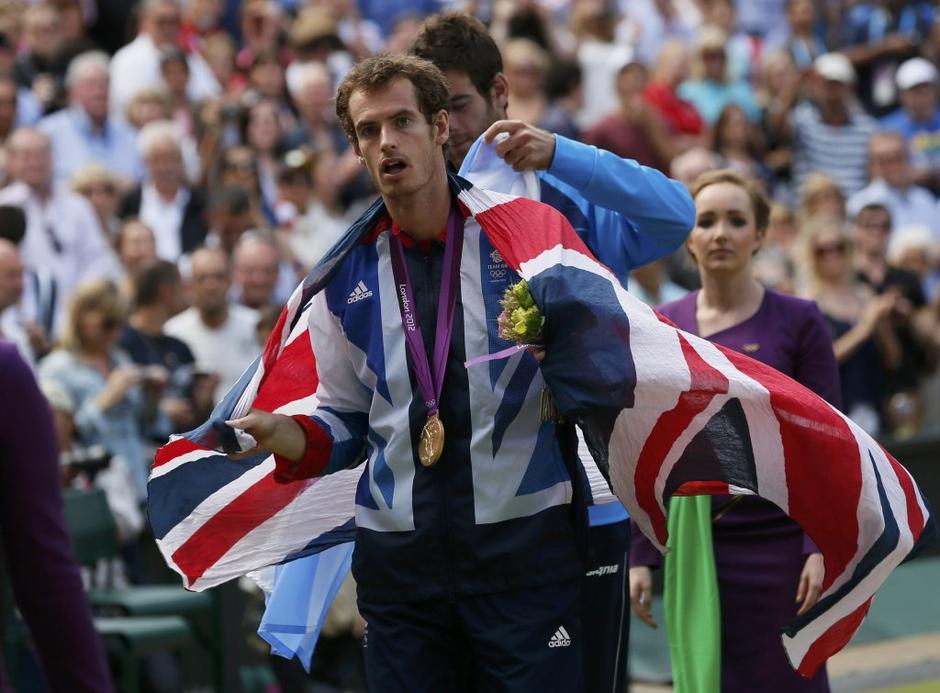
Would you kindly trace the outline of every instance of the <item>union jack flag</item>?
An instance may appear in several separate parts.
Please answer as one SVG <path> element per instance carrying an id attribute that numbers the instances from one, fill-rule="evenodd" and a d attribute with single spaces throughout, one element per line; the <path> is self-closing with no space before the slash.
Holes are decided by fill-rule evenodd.
<path id="1" fill-rule="evenodd" d="M 825 578 L 819 603 L 786 627 L 783 641 L 794 667 L 807 677 L 848 642 L 864 618 L 875 592 L 893 568 L 925 546 L 936 532 L 925 502 L 910 474 L 865 432 L 809 390 L 767 366 L 677 329 L 626 291 L 610 271 L 596 261 L 561 214 L 532 200 L 484 191 L 453 175 L 450 183 L 465 214 L 473 216 L 509 266 L 526 280 L 544 316 L 547 352 L 541 368 L 559 410 L 580 425 L 597 464 L 608 472 L 614 491 L 646 535 L 663 551 L 666 540 L 666 499 L 673 494 L 756 494 L 777 504 L 809 534 L 825 558 Z M 317 479 L 280 484 L 273 481 L 274 461 L 269 455 L 235 461 L 216 451 L 248 450 L 254 442 L 223 425 L 252 407 L 285 413 L 311 413 L 316 406 L 317 372 L 306 329 L 310 298 L 325 285 L 350 249 L 365 240 L 386 215 L 380 200 L 358 221 L 298 288 L 281 316 L 264 351 L 202 427 L 168 443 L 157 454 L 150 481 L 150 517 L 161 552 L 190 589 L 203 589 L 265 566 L 280 564 L 354 538 L 354 507 L 358 470 L 346 470 Z"/>

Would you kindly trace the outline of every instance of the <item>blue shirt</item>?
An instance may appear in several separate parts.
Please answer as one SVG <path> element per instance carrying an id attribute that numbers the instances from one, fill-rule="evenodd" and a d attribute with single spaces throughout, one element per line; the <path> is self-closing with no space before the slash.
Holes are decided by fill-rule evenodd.
<path id="1" fill-rule="evenodd" d="M 57 182 L 67 182 L 78 169 L 89 163 L 99 163 L 106 167 L 112 174 L 137 180 L 142 178 L 143 171 L 137 148 L 137 138 L 135 132 L 126 124 L 109 118 L 100 132 L 93 131 L 88 115 L 78 107 L 72 107 L 53 114 L 40 121 L 39 128 L 50 137 L 53 153 L 54 177 Z"/>
<path id="2" fill-rule="evenodd" d="M 379 26 L 386 37 L 390 35 L 396 23 L 405 16 L 413 15 L 419 17 L 424 17 L 439 12 L 444 8 L 439 0 L 359 0 L 358 7 L 362 17 L 373 21 Z"/>
<path id="3" fill-rule="evenodd" d="M 901 108 L 879 120 L 879 128 L 900 133 L 907 143 L 910 155 L 911 164 L 916 168 L 940 167 L 940 109 L 937 109 L 931 118 L 924 122 L 914 122 L 905 110 Z"/>
<path id="4" fill-rule="evenodd" d="M 705 120 L 710 124 L 715 124 L 722 110 L 729 104 L 735 104 L 741 107 L 749 121 L 754 122 L 759 119 L 759 110 L 751 87 L 745 82 L 714 82 L 706 80 L 686 81 L 678 88 L 678 95 L 693 104 Z"/>

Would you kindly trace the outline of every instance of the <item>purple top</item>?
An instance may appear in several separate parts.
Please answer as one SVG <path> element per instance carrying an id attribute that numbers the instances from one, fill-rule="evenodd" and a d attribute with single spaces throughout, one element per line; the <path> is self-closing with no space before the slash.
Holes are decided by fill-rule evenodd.
<path id="1" fill-rule="evenodd" d="M 0 535 L 2 539 L 4 569 L 11 580 L 16 602 L 28 625 L 40 657 L 50 691 L 113 691 L 101 643 L 95 631 L 77 565 L 72 558 L 70 543 L 63 516 L 61 480 L 52 415 L 30 370 L 11 343 L 0 341 L 0 423 Z M 0 691 L 11 690 L 7 681 L 0 657 Z"/>
<path id="2" fill-rule="evenodd" d="M 766 289 L 764 297 L 757 311 L 748 319 L 738 324 L 707 336 L 708 340 L 747 355 L 782 372 L 816 393 L 834 406 L 840 406 L 840 388 L 837 373 L 837 367 L 827 324 L 815 303 Z M 698 335 L 696 304 L 699 291 L 695 290 L 679 300 L 662 305 L 658 310 L 673 321 L 681 330 Z"/>
<path id="3" fill-rule="evenodd" d="M 755 314 L 738 324 L 707 336 L 708 340 L 747 355 L 791 377 L 837 407 L 841 404 L 838 370 L 828 328 L 823 317 L 815 303 L 766 289 L 764 297 Z M 684 331 L 698 335 L 696 304 L 699 291 L 695 290 L 678 300 L 661 306 L 657 309 Z M 722 520 L 729 523 L 738 520 L 765 520 L 764 514 L 783 514 L 774 504 L 754 498 L 749 498 L 739 509 L 748 511 L 724 514 Z M 661 555 L 639 531 L 634 531 L 630 560 L 631 565 L 660 566 Z M 816 548 L 807 538 L 806 553 L 811 553 Z M 716 496 L 716 503 L 727 502 L 728 496 Z"/>

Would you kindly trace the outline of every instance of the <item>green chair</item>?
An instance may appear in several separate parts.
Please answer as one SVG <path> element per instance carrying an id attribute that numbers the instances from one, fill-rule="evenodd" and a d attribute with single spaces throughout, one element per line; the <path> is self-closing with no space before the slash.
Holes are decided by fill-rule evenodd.
<path id="1" fill-rule="evenodd" d="M 191 631 L 186 621 L 179 616 L 161 616 L 157 617 L 98 617 L 94 619 L 96 630 L 105 642 L 115 644 L 120 663 L 118 686 L 121 693 L 134 693 L 139 690 L 140 672 L 139 663 L 142 657 L 156 652 L 171 651 L 179 652 L 183 663 L 183 673 L 192 668 L 189 661 L 190 651 L 193 640 Z"/>
<path id="2" fill-rule="evenodd" d="M 66 521 L 71 531 L 76 560 L 83 565 L 94 566 L 100 561 L 109 561 L 118 555 L 115 525 L 104 492 L 98 489 L 84 491 L 68 490 L 65 495 L 64 504 Z M 128 615 L 143 616 L 166 615 L 182 615 L 187 617 L 210 613 L 213 607 L 212 595 L 208 592 L 191 592 L 174 585 L 147 585 L 124 588 L 108 587 L 90 590 L 88 596 L 93 606 L 114 608 Z"/>
<path id="3" fill-rule="evenodd" d="M 106 641 L 116 645 L 121 661 L 121 691 L 136 691 L 139 672 L 138 662 L 141 657 L 151 653 L 168 650 L 182 652 L 185 664 L 195 641 L 193 636 L 199 622 L 205 620 L 205 643 L 211 643 L 211 630 L 215 615 L 212 596 L 207 593 L 194 593 L 175 586 L 154 585 L 117 588 L 110 586 L 89 590 L 88 596 L 94 612 L 101 615 L 94 620 L 99 633 Z M 64 494 L 64 514 L 71 536 L 76 559 L 81 564 L 94 567 L 102 560 L 110 562 L 118 553 L 115 525 L 103 491 L 99 489 L 85 490 L 67 490 Z"/>

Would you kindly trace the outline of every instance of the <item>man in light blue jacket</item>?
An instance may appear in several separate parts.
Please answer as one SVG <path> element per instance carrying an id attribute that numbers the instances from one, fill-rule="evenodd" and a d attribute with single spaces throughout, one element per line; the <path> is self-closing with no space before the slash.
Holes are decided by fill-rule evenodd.
<path id="1" fill-rule="evenodd" d="M 498 47 L 478 20 L 463 13 L 447 13 L 429 18 L 421 27 L 411 52 L 436 64 L 444 73 L 451 91 L 448 158 L 461 174 L 483 188 L 540 199 L 562 212 L 595 255 L 626 284 L 629 271 L 671 253 L 683 243 L 694 222 L 694 205 L 684 186 L 655 170 L 594 147 L 556 135 L 524 122 L 506 119 L 508 87 Z M 585 691 L 625 690 L 627 678 L 626 656 L 629 627 L 627 584 L 629 521 L 625 508 L 615 501 L 589 505 L 591 543 L 583 593 L 582 616 L 585 638 Z M 582 441 L 580 455 L 588 477 L 587 492 L 598 498 L 606 489 L 598 488 L 599 475 Z"/>

